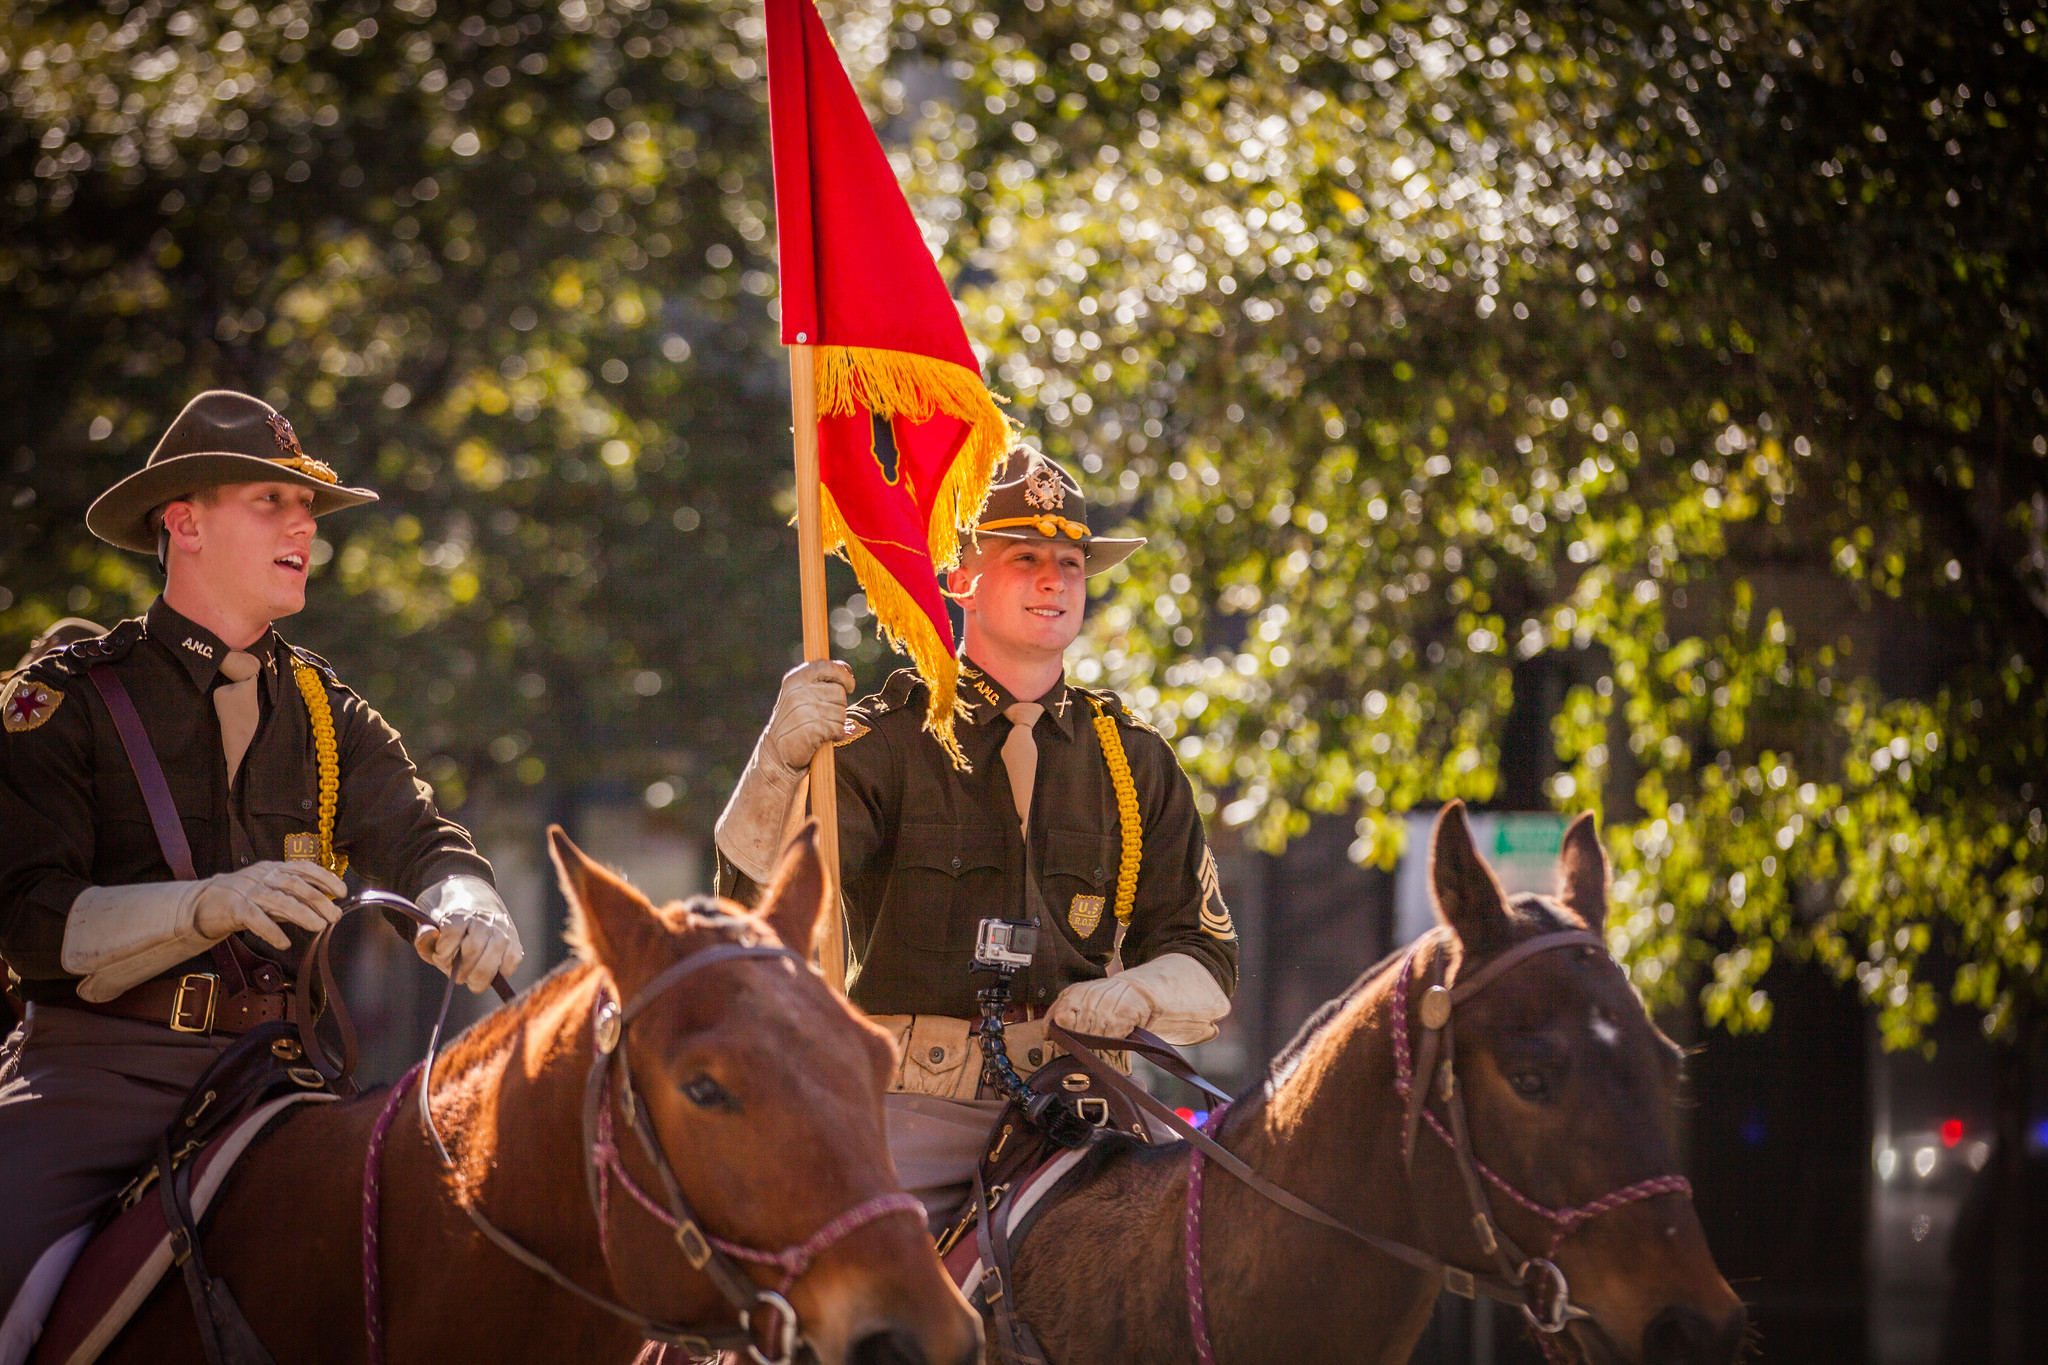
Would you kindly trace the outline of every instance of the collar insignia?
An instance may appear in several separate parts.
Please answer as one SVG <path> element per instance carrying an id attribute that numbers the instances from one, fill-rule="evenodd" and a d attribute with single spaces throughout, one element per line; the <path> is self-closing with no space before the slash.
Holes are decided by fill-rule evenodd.
<path id="1" fill-rule="evenodd" d="M 212 660 L 215 656 L 215 649 L 210 645 L 191 637 L 187 637 L 181 642 L 181 646 L 205 659 Z"/>
<path id="2" fill-rule="evenodd" d="M 60 690 L 21 677 L 0 694 L 0 723 L 7 733 L 23 733 L 37 728 L 47 721 L 62 702 L 64 695 Z"/>
<path id="3" fill-rule="evenodd" d="M 1054 511 L 1063 508 L 1066 490 L 1058 470 L 1048 462 L 1041 461 L 1035 464 L 1025 478 L 1024 496 L 1028 506 L 1045 511 Z"/>

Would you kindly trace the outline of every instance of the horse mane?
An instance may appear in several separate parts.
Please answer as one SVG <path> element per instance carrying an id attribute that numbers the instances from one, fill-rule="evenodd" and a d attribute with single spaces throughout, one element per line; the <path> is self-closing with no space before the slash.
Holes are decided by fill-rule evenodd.
<path id="1" fill-rule="evenodd" d="M 1367 968 L 1353 983 L 1337 996 L 1325 1002 L 1300 1027 L 1292 1039 L 1269 1063 L 1257 1093 L 1270 1097 L 1291 1075 L 1322 1032 L 1366 991 L 1407 956 L 1416 941 L 1401 945 Z M 1584 929 L 1585 923 L 1550 897 L 1527 892 L 1508 897 L 1507 912 L 1523 938 L 1545 932 Z"/>
<path id="2" fill-rule="evenodd" d="M 511 1046 L 532 1017 L 584 983 L 596 968 L 575 956 L 554 967 L 547 975 L 502 1007 L 483 1015 L 442 1047 L 437 1062 L 437 1072 L 446 1077 L 460 1076 Z"/>
<path id="3" fill-rule="evenodd" d="M 511 1047 L 531 1019 L 549 1009 L 561 997 L 585 983 L 600 967 L 582 923 L 580 911 L 572 911 L 571 923 L 563 935 L 572 955 L 508 1004 L 481 1017 L 442 1048 L 437 1066 L 446 1066 L 443 1076 L 458 1076 Z M 697 895 L 653 909 L 655 933 L 663 931 L 676 946 L 678 960 L 703 946 L 690 941 L 696 934 L 711 933 L 723 937 L 745 920 L 728 909 L 729 903 L 707 895 Z"/>

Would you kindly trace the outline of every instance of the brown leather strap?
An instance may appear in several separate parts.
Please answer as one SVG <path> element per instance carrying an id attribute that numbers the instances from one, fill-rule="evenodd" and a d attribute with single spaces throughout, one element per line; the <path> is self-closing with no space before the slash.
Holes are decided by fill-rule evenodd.
<path id="1" fill-rule="evenodd" d="M 51 1008 L 73 1009 L 104 1016 L 133 1019 L 188 1032 L 238 1036 L 259 1025 L 286 1017 L 289 995 L 253 990 L 224 995 L 218 979 L 208 973 L 185 976 L 165 976 L 148 981 L 109 1001 L 93 1002 L 82 1000 L 37 1005 L 38 1009 Z"/>
<path id="2" fill-rule="evenodd" d="M 1228 1172 L 1261 1195 L 1298 1216 L 1343 1235 L 1425 1272 L 1438 1282 L 1469 1298 L 1474 1292 L 1518 1308 L 1527 1301 L 1520 1287 L 1474 1272 L 1467 1272 L 1417 1248 L 1350 1226 L 1276 1184 L 1099 1058 L 1091 1047 L 1125 1048 L 1134 1041 L 1073 1034 L 1052 1023 L 1048 1034 L 1107 1088 L 1121 1094 L 1150 1116 L 1167 1125 Z M 1132 1048 L 1150 1055 L 1149 1046 Z"/>
<path id="3" fill-rule="evenodd" d="M 161 851 L 176 880 L 198 880 L 196 867 L 170 788 L 145 728 L 118 674 L 109 665 L 101 664 L 88 669 L 88 676 L 107 706 L 144 800 Z M 221 978 L 237 996 L 252 987 L 243 957 L 255 958 L 244 949 L 238 954 L 229 941 L 215 944 L 210 952 Z"/>
<path id="4" fill-rule="evenodd" d="M 1451 984 L 1452 1001 L 1455 1005 L 1478 993 L 1495 979 L 1528 958 L 1548 952 L 1571 947 L 1596 948 L 1604 957 L 1608 952 L 1606 941 L 1601 935 L 1585 930 L 1565 930 L 1545 933 L 1523 941 L 1488 961 L 1468 978 L 1461 973 Z"/>
<path id="5" fill-rule="evenodd" d="M 87 674 L 105 702 L 141 790 L 162 853 L 177 880 L 198 880 L 191 851 L 166 778 L 141 720 L 124 685 L 110 666 L 103 664 L 93 666 Z"/>

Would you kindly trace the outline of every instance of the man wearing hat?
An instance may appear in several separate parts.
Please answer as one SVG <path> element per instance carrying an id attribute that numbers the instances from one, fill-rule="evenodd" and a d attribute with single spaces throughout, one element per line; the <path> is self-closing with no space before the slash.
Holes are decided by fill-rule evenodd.
<path id="1" fill-rule="evenodd" d="M 924 727 L 924 685 L 914 670 L 898 670 L 879 693 L 848 708 L 852 674 L 839 662 L 806 663 L 786 675 L 775 710 L 717 827 L 721 891 L 750 903 L 768 878 L 799 783 L 819 744 L 837 744 L 840 859 L 853 971 L 850 999 L 897 1035 L 902 1060 L 888 1099 L 891 1150 L 901 1179 L 940 1225 L 961 1202 L 1000 1101 L 980 1085 L 982 1058 L 970 1031 L 979 1012 L 971 970 L 977 925 L 983 917 L 1035 920 L 1041 928 L 1035 961 L 1015 985 L 1025 1019 L 1006 1030 L 1011 1054 L 1023 1074 L 1051 1059 L 1044 1018 L 1081 1032 L 1120 1036 L 1143 1026 L 1176 1043 L 1211 1038 L 1235 988 L 1237 943 L 1190 786 L 1166 740 L 1129 713 L 1116 693 L 1077 687 L 1064 680 L 1064 654 L 1081 629 L 1088 577 L 1111 569 L 1143 542 L 1094 535 L 1078 483 L 1041 452 L 1020 447 L 999 474 L 972 540 L 948 583 L 965 616 L 958 739 L 972 770 L 959 770 Z"/>
<path id="2" fill-rule="evenodd" d="M 18 1359 L 101 1204 L 139 1168 L 190 1087 L 237 1034 L 284 1013 L 284 996 L 303 946 L 333 918 L 348 866 L 433 911 L 441 927 L 414 938 L 420 954 L 477 991 L 521 960 L 516 931 L 465 831 L 440 815 L 393 729 L 313 654 L 281 641 L 271 623 L 302 610 L 316 516 L 376 499 L 303 452 L 288 420 L 255 397 L 215 390 L 192 400 L 139 471 L 110 489 L 89 508 L 86 525 L 103 541 L 160 559 L 167 586 L 144 616 L 49 652 L 9 679 L 0 701 L 0 943 L 29 1015 L 0 1048 L 0 1246 L 0 1365 Z"/>

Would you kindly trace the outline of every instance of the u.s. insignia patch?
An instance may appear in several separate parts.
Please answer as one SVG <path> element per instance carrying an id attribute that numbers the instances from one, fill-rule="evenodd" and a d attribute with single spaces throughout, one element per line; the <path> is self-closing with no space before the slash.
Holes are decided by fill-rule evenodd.
<path id="1" fill-rule="evenodd" d="M 1100 924 L 1105 904 L 1105 896 L 1080 894 L 1073 897 L 1068 914 L 1069 923 L 1079 938 L 1087 939 Z"/>
<path id="2" fill-rule="evenodd" d="M 37 728 L 48 720 L 64 699 L 63 691 L 23 678 L 16 678 L 0 695 L 0 722 L 8 733 L 21 733 Z"/>
<path id="3" fill-rule="evenodd" d="M 286 835 L 283 844 L 284 857 L 288 860 L 318 861 L 319 853 L 318 835 L 313 832 L 297 832 Z"/>
<path id="4" fill-rule="evenodd" d="M 836 748 L 850 743 L 869 733 L 870 727 L 849 715 L 845 720 L 841 736 L 832 742 Z"/>

